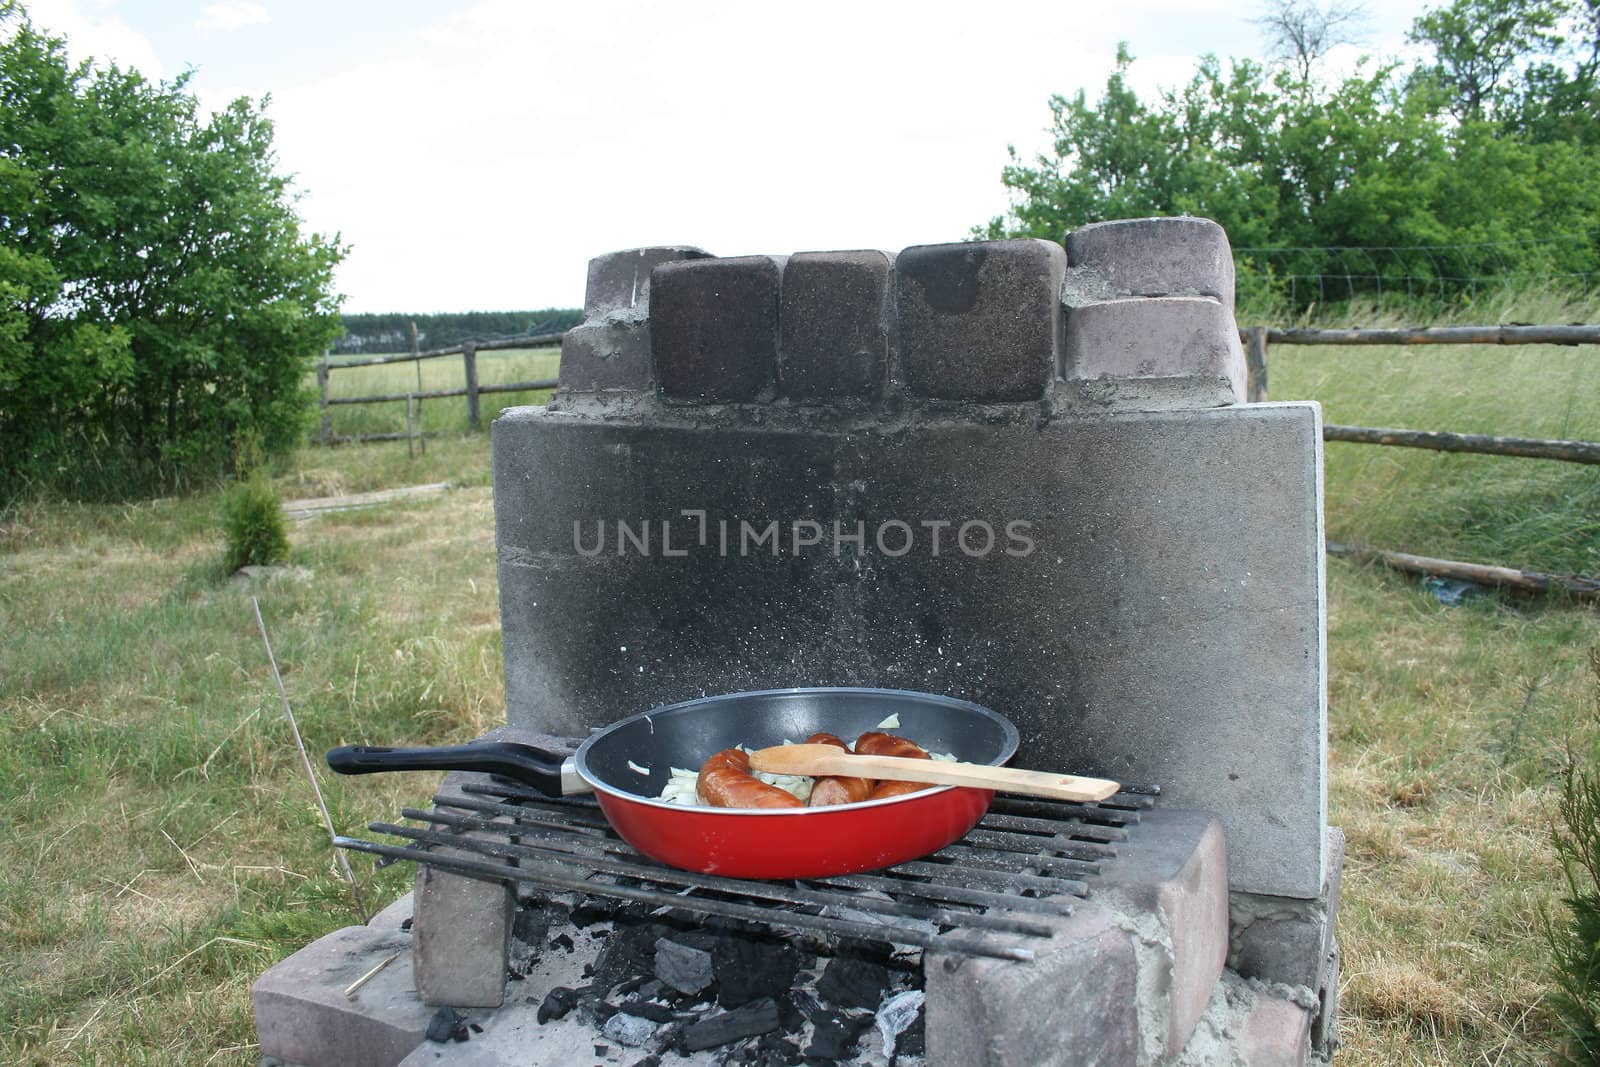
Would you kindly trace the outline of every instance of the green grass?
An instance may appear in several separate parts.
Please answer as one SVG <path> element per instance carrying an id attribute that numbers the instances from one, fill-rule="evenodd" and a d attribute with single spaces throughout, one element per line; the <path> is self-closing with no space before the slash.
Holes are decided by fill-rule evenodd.
<path id="1" fill-rule="evenodd" d="M 1327 445 L 1327 522 L 1330 539 L 1431 556 L 1550 572 L 1600 577 L 1600 468 L 1570 463 L 1334 442 Z M 1275 400 L 1317 399 L 1332 424 L 1600 441 L 1600 346 L 1274 346 L 1269 353 L 1270 396 Z M 1524 298 L 1508 308 L 1494 300 L 1433 324 L 1491 325 L 1503 322 L 1600 322 L 1600 302 Z M 1402 319 L 1378 316 L 1360 320 L 1364 326 L 1407 325 Z"/>
<path id="2" fill-rule="evenodd" d="M 337 870 L 274 689 L 249 600 L 258 595 L 308 748 L 403 738 L 437 742 L 467 739 L 504 718 L 487 434 L 464 434 L 464 401 L 427 402 L 443 433 L 412 457 L 403 442 L 304 450 L 276 472 L 275 486 L 286 500 L 451 479 L 457 487 L 445 496 L 326 516 L 290 527 L 290 560 L 312 576 L 240 589 L 224 579 L 218 493 L 121 505 L 32 502 L 0 515 L 0 831 L 0 1063 L 255 1063 L 248 984 L 272 963 L 322 933 L 360 919 Z M 1405 574 L 1330 559 L 1331 819 L 1350 835 L 1339 933 L 1345 965 L 1342 1063 L 1363 1065 L 1547 1063 L 1556 1039 L 1537 911 L 1562 890 L 1549 832 L 1568 739 L 1592 731 L 1586 649 L 1600 645 L 1600 611 L 1566 602 L 1489 597 L 1460 608 L 1443 608 Z M 1335 536 L 1430 554 L 1596 573 L 1592 469 L 1509 459 L 1488 460 L 1352 445 L 1328 449 L 1329 516 Z M 1595 438 L 1594 355 L 1580 349 L 1292 349 L 1273 351 L 1273 396 L 1321 399 L 1331 421 Z M 430 795 L 427 775 L 324 781 L 337 828 L 351 832 Z M 405 890 L 409 872 L 356 860 L 369 910 Z M 340 390 L 391 391 L 412 366 L 334 372 Z M 448 381 L 458 362 L 423 364 Z M 498 380 L 549 373 L 521 366 Z"/>
<path id="3" fill-rule="evenodd" d="M 455 356 L 403 363 L 341 369 L 335 359 L 329 377 L 329 397 L 354 397 L 461 388 L 465 386 L 462 358 Z M 480 386 L 554 379 L 559 365 L 559 346 L 534 349 L 511 349 L 477 353 L 476 361 Z M 333 433 L 339 435 L 405 432 L 406 402 L 392 401 L 386 403 L 330 406 Z M 428 432 L 456 432 L 468 427 L 465 396 L 420 400 L 420 414 L 413 412 L 418 429 Z M 505 407 L 544 403 L 551 390 L 481 394 L 480 413 L 485 426 Z"/>

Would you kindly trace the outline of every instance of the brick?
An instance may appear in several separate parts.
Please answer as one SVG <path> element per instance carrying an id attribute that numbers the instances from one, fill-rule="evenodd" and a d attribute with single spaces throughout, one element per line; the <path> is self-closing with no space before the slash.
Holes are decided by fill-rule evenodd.
<path id="1" fill-rule="evenodd" d="M 567 331 L 562 340 L 559 376 L 560 389 L 565 392 L 645 391 L 652 387 L 652 370 L 650 328 L 648 320 L 617 322 L 601 321 L 583 323 Z"/>
<path id="2" fill-rule="evenodd" d="M 1327 874 L 1320 897 L 1309 900 L 1237 893 L 1232 905 L 1233 926 L 1228 965 L 1244 976 L 1318 991 L 1324 982 L 1329 959 L 1335 948 L 1335 928 L 1344 852 L 1344 834 L 1336 826 L 1327 830 Z"/>
<path id="3" fill-rule="evenodd" d="M 1242 1061 L 1250 1067 L 1305 1067 L 1309 1053 L 1310 1016 L 1306 1010 L 1286 999 L 1258 993 L 1255 1006 L 1248 1016 L 1241 1042 Z"/>
<path id="4" fill-rule="evenodd" d="M 1100 873 L 1090 881 L 1094 899 L 1123 908 L 1135 922 L 1154 920 L 1162 926 L 1149 957 L 1140 966 L 1157 968 L 1153 981 L 1146 974 L 1143 986 L 1161 991 L 1161 1002 L 1140 1006 L 1147 1018 L 1165 1024 L 1164 1032 L 1149 1035 L 1161 1046 L 1144 1052 L 1157 1055 L 1182 1049 L 1211 1000 L 1227 956 L 1229 932 L 1228 854 L 1222 823 L 1207 812 L 1159 809 L 1146 814 L 1116 857 L 1102 862 Z"/>
<path id="5" fill-rule="evenodd" d="M 1120 220 L 1090 224 L 1068 234 L 1064 246 L 1072 272 L 1089 271 L 1097 275 L 1112 291 L 1135 296 L 1171 296 L 1195 294 L 1216 298 L 1231 310 L 1235 297 L 1235 273 L 1230 244 L 1224 230 L 1212 220 L 1190 216 Z"/>
<path id="6" fill-rule="evenodd" d="M 932 397 L 981 401 L 1021 401 L 1040 398 L 1055 372 L 1061 347 L 1062 327 L 1060 292 L 1066 266 L 1064 249 L 1052 242 L 1029 239 L 908 247 L 895 261 L 898 340 L 905 384 L 912 392 Z"/>
<path id="7" fill-rule="evenodd" d="M 784 268 L 780 319 L 779 374 L 784 393 L 799 400 L 826 400 L 843 397 L 872 398 L 881 390 L 887 365 L 893 320 L 890 283 L 893 258 L 880 251 L 806 252 L 791 256 Z"/>
<path id="8" fill-rule="evenodd" d="M 1031 962 L 962 957 L 928 950 L 924 962 L 928 1061 L 975 1067 L 1072 1067 L 1135 1064 L 1139 1052 L 1135 1009 L 1136 965 L 1132 942 L 1109 913 L 1089 902 L 1076 904 L 1073 915 L 1049 920 L 1059 928 L 1047 944 L 1032 942 L 1039 955 Z"/>
<path id="9" fill-rule="evenodd" d="M 663 263 L 709 258 L 710 253 L 693 246 L 658 246 L 621 250 L 597 256 L 589 260 L 584 311 L 586 319 L 595 319 L 630 312 L 641 316 L 648 312 L 650 278 L 653 268 Z"/>
<path id="10" fill-rule="evenodd" d="M 665 263 L 653 271 L 650 322 L 655 379 L 662 393 L 670 398 L 714 402 L 752 401 L 761 397 L 774 383 L 776 370 L 781 259 L 755 256 Z"/>
<path id="11" fill-rule="evenodd" d="M 255 982 L 250 993 L 262 1055 L 305 1067 L 392 1067 L 421 1043 L 435 1009 L 421 1002 L 414 989 L 409 954 L 411 936 L 396 930 L 359 926 L 333 931 L 275 965 Z M 351 998 L 342 991 L 377 964 L 398 952 L 401 956 L 380 971 Z"/>
<path id="12" fill-rule="evenodd" d="M 1070 309 L 1066 315 L 1064 377 L 1069 380 L 1179 376 L 1226 380 L 1235 403 L 1244 403 L 1247 378 L 1242 348 L 1231 310 L 1213 300 L 1193 297 L 1156 297 L 1098 302 Z"/>
<path id="13" fill-rule="evenodd" d="M 427 1004 L 457 1007 L 495 1007 L 503 1002 L 509 954 L 509 942 L 514 893 L 507 884 L 465 877 L 419 864 L 416 871 L 413 934 L 413 959 L 418 993 Z"/>

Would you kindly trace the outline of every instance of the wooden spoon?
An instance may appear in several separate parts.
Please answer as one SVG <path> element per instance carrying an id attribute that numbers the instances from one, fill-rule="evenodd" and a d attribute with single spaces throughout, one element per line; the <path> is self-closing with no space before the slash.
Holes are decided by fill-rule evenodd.
<path id="1" fill-rule="evenodd" d="M 797 744 L 764 748 L 750 753 L 751 768 L 771 774 L 815 776 L 836 775 L 979 788 L 1080 802 L 1098 802 L 1116 793 L 1121 786 L 1115 781 L 1046 772 L 937 760 L 854 754 L 829 745 Z"/>

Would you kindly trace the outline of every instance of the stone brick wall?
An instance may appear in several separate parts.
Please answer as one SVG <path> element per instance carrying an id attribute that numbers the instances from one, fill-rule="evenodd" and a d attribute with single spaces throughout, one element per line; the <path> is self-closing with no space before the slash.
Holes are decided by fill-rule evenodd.
<path id="1" fill-rule="evenodd" d="M 563 348 L 561 387 L 565 395 L 654 394 L 675 403 L 893 404 L 921 400 L 993 403 L 1044 402 L 1063 408 L 1151 409 L 1176 406 L 1215 406 L 1244 400 L 1245 365 L 1232 310 L 1234 268 L 1222 229 L 1205 219 L 1163 218 L 1096 224 L 1074 232 L 1063 245 L 1034 239 L 914 246 L 898 253 L 847 251 L 716 258 L 689 247 L 634 249 L 599 257 L 591 263 L 585 322 L 570 333 Z"/>

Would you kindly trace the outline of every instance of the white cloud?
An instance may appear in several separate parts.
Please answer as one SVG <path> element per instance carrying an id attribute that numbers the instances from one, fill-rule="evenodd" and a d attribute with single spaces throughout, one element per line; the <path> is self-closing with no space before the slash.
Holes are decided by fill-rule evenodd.
<path id="1" fill-rule="evenodd" d="M 195 28 L 202 33 L 215 32 L 234 32 L 251 26 L 268 24 L 271 20 L 270 12 L 263 5 L 247 0 L 225 0 L 207 6 L 195 24 Z"/>
<path id="2" fill-rule="evenodd" d="M 110 13 L 111 4 L 105 0 L 30 0 L 26 7 L 34 26 L 66 38 L 69 55 L 75 60 L 94 59 L 103 66 L 112 64 L 137 70 L 151 80 L 159 80 L 166 72 L 149 38 L 131 27 L 120 17 Z"/>

